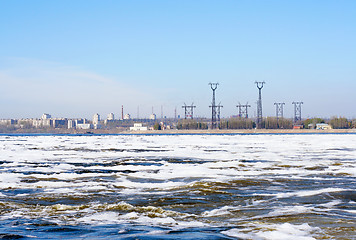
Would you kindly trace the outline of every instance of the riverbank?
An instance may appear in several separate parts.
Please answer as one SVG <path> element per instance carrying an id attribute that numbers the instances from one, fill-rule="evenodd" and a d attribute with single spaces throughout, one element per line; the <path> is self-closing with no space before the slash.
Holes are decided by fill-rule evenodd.
<path id="1" fill-rule="evenodd" d="M 20 130 L 9 132 L 1 132 L 0 134 L 61 134 L 75 135 L 80 134 L 90 135 L 101 134 L 113 134 L 136 135 L 170 135 L 189 134 L 193 135 L 198 134 L 319 134 L 356 133 L 356 129 L 330 129 L 326 130 L 306 129 L 232 129 L 218 129 L 214 130 L 210 129 L 204 130 L 158 130 L 136 131 L 131 131 L 120 129 L 95 129 L 85 130 L 63 129 L 47 129 L 46 131 L 39 129 L 28 129 L 26 130 Z"/>
<path id="2" fill-rule="evenodd" d="M 125 131 L 120 134 L 299 134 L 303 133 L 304 134 L 308 133 L 312 134 L 325 133 L 331 133 L 329 134 L 338 133 L 356 133 L 356 129 L 331 129 L 327 130 L 305 129 L 239 129 L 229 130 L 225 129 L 219 130 L 221 129 L 213 130 L 210 129 L 206 130 L 163 130 L 157 131 L 159 130 L 151 131 Z"/>

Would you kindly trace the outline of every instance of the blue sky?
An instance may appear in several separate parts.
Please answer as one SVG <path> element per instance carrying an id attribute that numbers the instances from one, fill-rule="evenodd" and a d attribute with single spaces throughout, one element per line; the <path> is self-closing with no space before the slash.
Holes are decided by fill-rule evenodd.
<path id="1" fill-rule="evenodd" d="M 274 102 L 285 102 L 285 117 L 293 117 L 293 101 L 303 101 L 302 117 L 320 117 L 343 116 L 356 119 L 356 1 L 193 1 L 189 0 L 173 1 L 108 1 L 39 1 L 2 0 L 0 4 L 0 118 L 39 117 L 45 112 L 57 117 L 90 117 L 97 112 L 104 117 L 111 112 L 118 116 L 123 105 L 126 112 L 136 118 L 138 107 L 140 117 L 148 116 L 152 110 L 160 117 L 162 105 L 165 116 L 172 117 L 176 106 L 178 114 L 183 115 L 182 104 L 195 102 L 197 115 L 209 117 L 212 94 L 208 82 L 219 82 L 216 99 L 224 106 L 221 114 L 225 117 L 237 114 L 236 103 L 251 103 L 250 116 L 255 115 L 258 92 L 254 81 L 266 81 L 263 91 L 263 112 L 265 116 L 275 116 Z"/>

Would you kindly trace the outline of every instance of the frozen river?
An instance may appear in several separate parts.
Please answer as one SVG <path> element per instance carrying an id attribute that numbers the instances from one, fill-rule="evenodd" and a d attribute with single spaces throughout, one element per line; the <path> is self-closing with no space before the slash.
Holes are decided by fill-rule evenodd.
<path id="1" fill-rule="evenodd" d="M 356 239 L 356 134 L 263 134 L 259 135 L 110 135 L 76 136 L 65 135 L 41 136 L 14 136 L 0 135 L 0 237 L 30 239 L 219 239 Z"/>

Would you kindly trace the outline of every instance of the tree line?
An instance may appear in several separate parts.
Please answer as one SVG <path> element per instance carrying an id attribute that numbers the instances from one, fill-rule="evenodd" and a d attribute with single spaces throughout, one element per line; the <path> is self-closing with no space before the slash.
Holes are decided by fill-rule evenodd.
<path id="1" fill-rule="evenodd" d="M 330 125 L 334 129 L 345 129 L 356 128 L 356 119 L 350 120 L 344 117 L 332 117 L 331 119 L 315 118 L 308 119 L 297 123 L 305 128 L 309 128 L 309 126 L 313 126 L 314 129 L 318 123 L 325 123 Z M 223 119 L 219 122 L 218 127 L 220 129 L 252 129 L 256 128 L 256 122 L 251 119 L 231 117 L 233 118 Z M 263 119 L 261 124 L 261 128 L 266 129 L 292 129 L 295 125 L 291 119 L 271 117 L 267 117 Z M 206 120 L 183 119 L 178 121 L 176 128 L 180 130 L 201 129 L 208 129 L 210 122 Z"/>

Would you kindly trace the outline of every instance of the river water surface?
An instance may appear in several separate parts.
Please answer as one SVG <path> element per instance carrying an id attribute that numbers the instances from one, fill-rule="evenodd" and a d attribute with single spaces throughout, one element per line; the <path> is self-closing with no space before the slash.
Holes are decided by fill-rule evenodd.
<path id="1" fill-rule="evenodd" d="M 71 136 L 62 135 L 44 136 L 0 136 L 0 239 L 175 239 L 356 239 L 356 134 L 264 134 L 260 135 L 115 135 Z"/>

